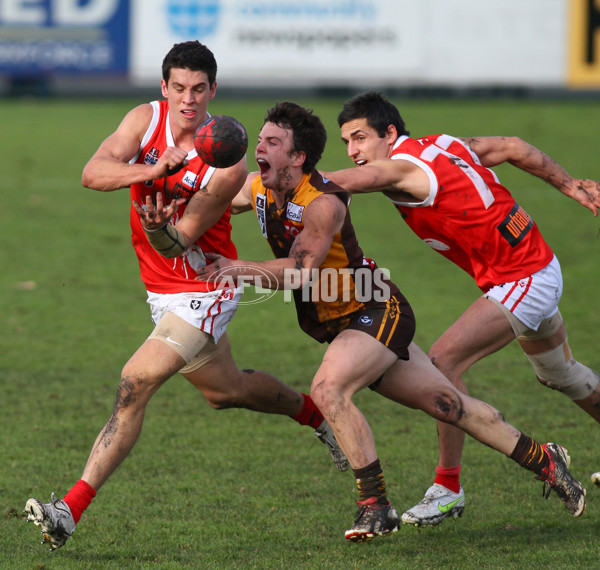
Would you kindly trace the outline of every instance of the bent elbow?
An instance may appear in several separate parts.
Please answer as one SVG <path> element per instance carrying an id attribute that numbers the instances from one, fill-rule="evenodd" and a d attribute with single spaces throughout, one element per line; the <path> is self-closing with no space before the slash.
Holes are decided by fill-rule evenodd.
<path id="1" fill-rule="evenodd" d="M 81 180 L 81 184 L 82 186 L 87 188 L 91 188 L 91 182 L 88 176 L 86 176 L 85 171 L 82 175 Z"/>
<path id="2" fill-rule="evenodd" d="M 92 173 L 86 168 L 84 168 L 81 178 L 81 184 L 85 187 L 91 189 L 98 190 L 100 189 L 96 180 Z"/>
<path id="3" fill-rule="evenodd" d="M 81 178 L 81 183 L 83 187 L 94 190 L 104 192 L 108 192 L 117 189 L 109 184 L 103 183 L 101 179 L 92 175 L 88 174 L 84 171 Z"/>
<path id="4" fill-rule="evenodd" d="M 524 140 L 517 136 L 513 136 L 509 137 L 506 137 L 506 144 L 508 160 L 520 160 L 527 156 L 530 152 L 531 146 Z"/>

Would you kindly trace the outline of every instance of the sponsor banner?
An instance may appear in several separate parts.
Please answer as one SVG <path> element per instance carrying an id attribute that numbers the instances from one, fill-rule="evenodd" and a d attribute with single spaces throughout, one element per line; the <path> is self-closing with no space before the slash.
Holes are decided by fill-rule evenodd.
<path id="1" fill-rule="evenodd" d="M 81 73 L 109 72 L 123 74 L 128 71 L 129 49 L 129 22 L 130 0 L 0 0 L 0 72 L 16 75 L 30 75 L 42 72 Z"/>
<path id="2" fill-rule="evenodd" d="M 219 65 L 218 79 L 221 86 L 234 87 L 314 86 L 341 87 L 487 86 L 491 85 L 564 86 L 566 81 L 566 49 L 568 38 L 568 3 L 574 0 L 505 0 L 498 2 L 467 0 L 302 0 L 132 0 L 132 77 L 136 84 L 156 85 L 160 79 L 160 63 L 172 44 L 195 38 L 212 48 Z"/>
<path id="3" fill-rule="evenodd" d="M 86 74 L 104 73 L 129 74 L 134 84 L 150 86 L 159 84 L 161 60 L 174 43 L 196 38 L 214 50 L 219 66 L 218 82 L 227 87 L 319 86 L 330 87 L 501 86 L 600 87 L 600 0 L 505 0 L 501 2 L 477 2 L 470 0 L 213 0 L 0 0 L 0 74 L 32 75 L 40 72 Z"/>
<path id="4" fill-rule="evenodd" d="M 414 75 L 427 64 L 422 46 L 427 30 L 427 3 L 409 0 L 133 0 L 132 27 L 132 68 L 134 81 L 147 84 L 160 81 L 160 65 L 164 56 L 174 43 L 197 38 L 214 52 L 219 66 L 218 79 L 221 85 L 256 87 L 287 84 L 304 86 L 346 84 L 353 81 L 359 82 L 398 73 Z"/>

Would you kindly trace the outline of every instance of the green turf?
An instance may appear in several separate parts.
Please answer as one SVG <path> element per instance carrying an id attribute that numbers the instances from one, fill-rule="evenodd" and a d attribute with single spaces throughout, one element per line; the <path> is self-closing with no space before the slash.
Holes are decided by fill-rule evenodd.
<path id="1" fill-rule="evenodd" d="M 588 488 L 588 506 L 582 519 L 572 519 L 556 495 L 544 502 L 540 483 L 510 460 L 470 439 L 466 443 L 462 479 L 468 495 L 465 516 L 432 529 L 403 528 L 399 534 L 364 545 L 346 544 L 342 532 L 352 522 L 356 493 L 352 475 L 338 473 L 311 431 L 283 417 L 261 415 L 243 410 L 214 411 L 179 375 L 167 383 L 151 401 L 139 445 L 99 493 L 66 547 L 52 554 L 39 544 L 39 531 L 24 521 L 20 512 L 29 496 L 63 495 L 79 477 L 94 438 L 110 414 L 122 366 L 152 328 L 128 235 L 128 191 L 104 194 L 81 188 L 79 175 L 87 159 L 137 101 L 1 100 L 3 241 L 0 251 L 0 306 L 4 325 L 1 337 L 0 460 L 0 568 L 357 568 L 597 568 L 599 491 L 589 484 L 589 474 L 599 469 L 597 425 L 561 395 L 540 387 L 519 348 L 512 345 L 475 366 L 466 377 L 473 394 L 502 410 L 508 420 L 540 441 L 555 440 L 570 448 L 574 472 Z M 597 149 L 598 102 L 455 101 L 397 101 L 413 136 L 444 132 L 461 136 L 500 134 L 521 136 L 549 153 L 576 176 L 600 179 Z M 389 271 L 414 306 L 418 320 L 417 341 L 425 350 L 479 293 L 469 278 L 417 240 L 382 196 L 356 196 L 351 211 L 363 249 Z M 597 342 L 600 222 L 584 209 L 541 182 L 508 166 L 496 171 L 538 223 L 561 261 L 566 287 L 561 305 L 575 357 L 600 370 Z M 422 413 L 400 407 L 367 391 L 355 398 L 373 427 L 391 498 L 399 512 L 415 504 L 431 481 L 437 457 L 435 423 Z M 238 365 L 269 370 L 296 388 L 307 391 L 324 349 L 297 329 L 294 308 L 278 294 L 263 304 L 241 307 L 229 330 Z M 342 100 L 296 99 L 322 115 L 331 139 L 320 166 L 326 169 L 350 166 L 337 130 L 336 119 Z M 247 125 L 252 147 L 270 100 L 217 100 L 211 111 L 235 115 Z M 251 213 L 233 220 L 240 257 L 262 259 L 270 255 Z"/>

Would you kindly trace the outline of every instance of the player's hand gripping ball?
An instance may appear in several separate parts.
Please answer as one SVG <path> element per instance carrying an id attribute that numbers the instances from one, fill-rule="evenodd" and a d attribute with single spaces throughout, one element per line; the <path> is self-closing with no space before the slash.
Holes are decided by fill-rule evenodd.
<path id="1" fill-rule="evenodd" d="M 194 136 L 194 144 L 198 155 L 206 164 L 218 168 L 226 168 L 232 166 L 241 160 L 247 151 L 248 143 L 248 137 L 244 126 L 233 117 L 225 115 L 215 115 L 200 125 Z"/>

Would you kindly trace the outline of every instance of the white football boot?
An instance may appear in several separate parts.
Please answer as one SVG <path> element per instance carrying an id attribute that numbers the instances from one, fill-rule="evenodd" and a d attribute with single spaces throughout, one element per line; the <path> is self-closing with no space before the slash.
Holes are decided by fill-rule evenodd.
<path id="1" fill-rule="evenodd" d="M 27 502 L 24 511 L 27 515 L 27 520 L 41 527 L 41 533 L 43 537 L 42 544 L 49 542 L 51 551 L 63 546 L 73 533 L 76 527 L 70 508 L 64 500 L 57 500 L 53 492 L 51 498 L 51 502 L 45 504 L 34 498 L 30 498 Z"/>
<path id="2" fill-rule="evenodd" d="M 461 485 L 458 493 L 454 493 L 445 487 L 434 483 L 427 491 L 422 501 L 404 513 L 401 518 L 403 524 L 418 526 L 418 527 L 439 525 L 446 517 L 459 517 L 463 515 L 465 504 L 465 495 Z"/>

